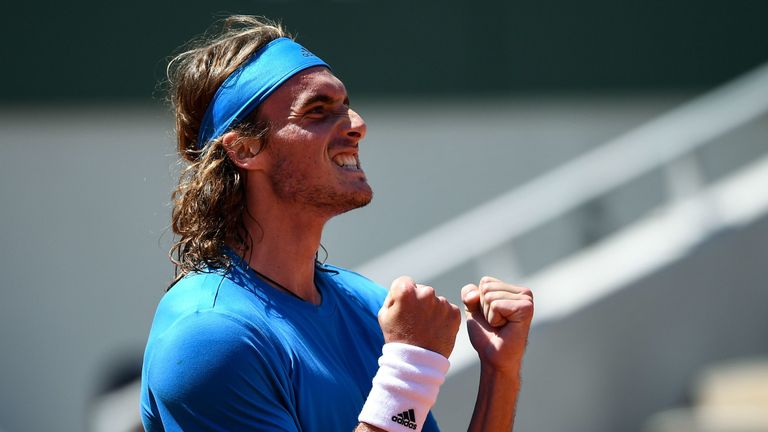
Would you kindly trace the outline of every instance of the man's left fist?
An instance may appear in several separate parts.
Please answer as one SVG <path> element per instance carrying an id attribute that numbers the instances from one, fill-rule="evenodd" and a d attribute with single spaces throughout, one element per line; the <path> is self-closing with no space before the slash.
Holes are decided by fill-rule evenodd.
<path id="1" fill-rule="evenodd" d="M 481 362 L 492 365 L 500 369 L 519 366 L 526 346 L 534 308 L 533 295 L 530 289 L 510 284 L 489 276 L 484 276 L 478 285 L 470 284 L 462 287 L 462 299 L 466 307 L 468 332 L 473 346 L 480 356 Z"/>

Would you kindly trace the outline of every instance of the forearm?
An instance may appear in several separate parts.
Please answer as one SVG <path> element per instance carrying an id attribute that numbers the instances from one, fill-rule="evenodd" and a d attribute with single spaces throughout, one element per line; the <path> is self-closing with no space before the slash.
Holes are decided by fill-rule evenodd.
<path id="1" fill-rule="evenodd" d="M 374 426 L 372 426 L 366 423 L 360 423 L 353 432 L 386 432 L 384 430 Z"/>
<path id="2" fill-rule="evenodd" d="M 476 403 L 468 431 L 473 432 L 506 432 L 512 430 L 520 385 L 519 369 L 513 372 L 500 372 L 481 365 L 481 373 Z"/>

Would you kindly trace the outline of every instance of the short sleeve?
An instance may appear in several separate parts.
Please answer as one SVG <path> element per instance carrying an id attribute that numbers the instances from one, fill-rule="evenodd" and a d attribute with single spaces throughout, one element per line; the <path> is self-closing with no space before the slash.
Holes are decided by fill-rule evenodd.
<path id="1" fill-rule="evenodd" d="M 154 341 L 145 376 L 148 396 L 152 401 L 152 413 L 142 416 L 147 431 L 246 431 L 250 430 L 271 431 L 295 431 L 300 430 L 291 395 L 288 368 L 270 342 L 261 334 L 235 318 L 218 312 L 209 311 L 194 313 L 181 318 Z"/>
<path id="2" fill-rule="evenodd" d="M 440 430 L 436 421 L 431 411 L 429 413 L 422 429 L 422 432 L 440 432 Z"/>

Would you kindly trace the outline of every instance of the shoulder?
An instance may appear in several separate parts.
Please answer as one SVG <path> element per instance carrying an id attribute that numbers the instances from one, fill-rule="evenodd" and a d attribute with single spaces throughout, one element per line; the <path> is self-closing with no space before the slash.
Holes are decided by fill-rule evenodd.
<path id="1" fill-rule="evenodd" d="M 181 316 L 171 327 L 148 344 L 143 371 L 141 405 L 145 424 L 153 425 L 162 422 L 166 430 L 295 430 L 295 417 L 290 410 L 292 398 L 289 362 L 268 335 L 238 317 L 210 309 Z"/>
<path id="2" fill-rule="evenodd" d="M 225 270 L 217 271 L 194 272 L 187 274 L 171 287 L 161 300 L 158 307 L 160 308 L 169 307 L 176 309 L 197 309 L 210 307 L 214 302 L 216 293 L 222 284 L 229 281 Z"/>
<path id="3" fill-rule="evenodd" d="M 270 370 L 272 374 L 279 375 L 280 365 L 286 364 L 269 335 L 238 317 L 212 310 L 205 310 L 190 313 L 178 318 L 173 324 L 152 340 L 151 355 L 145 360 L 149 383 L 159 397 L 178 398 L 185 394 L 200 394 L 200 389 L 207 388 L 212 391 L 219 383 L 240 379 L 241 375 L 256 372 L 261 375 Z"/>
<path id="4" fill-rule="evenodd" d="M 381 306 L 387 294 L 387 290 L 382 286 L 375 282 L 360 274 L 350 270 L 328 264 L 323 264 L 321 269 L 325 270 L 331 280 L 343 291 L 347 294 L 366 303 L 377 311 Z"/>
<path id="5" fill-rule="evenodd" d="M 153 323 L 152 333 L 163 332 L 172 326 L 176 320 L 191 314 L 212 309 L 235 316 L 244 316 L 243 321 L 255 324 L 261 324 L 263 320 L 258 320 L 258 309 L 244 307 L 251 301 L 252 293 L 248 287 L 247 280 L 235 269 L 221 269 L 202 272 L 194 272 L 186 275 L 170 288 L 160 301 L 157 307 Z"/>
<path id="6" fill-rule="evenodd" d="M 224 373 L 233 366 L 242 368 L 256 363 L 285 364 L 283 353 L 272 326 L 268 325 L 268 319 L 261 309 L 253 307 L 246 310 L 243 305 L 247 300 L 247 292 L 225 271 L 191 273 L 183 278 L 167 292 L 158 305 L 146 349 L 145 358 L 145 367 L 156 378 L 155 383 L 185 379 L 207 379 L 220 372 Z M 207 369 L 206 374 L 177 377 L 174 372 L 194 370 Z"/>

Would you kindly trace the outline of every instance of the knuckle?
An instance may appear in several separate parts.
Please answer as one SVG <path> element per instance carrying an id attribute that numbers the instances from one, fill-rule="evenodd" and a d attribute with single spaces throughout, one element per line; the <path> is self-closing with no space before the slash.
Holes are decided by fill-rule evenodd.
<path id="1" fill-rule="evenodd" d="M 408 284 L 397 285 L 393 294 L 393 298 L 399 299 L 400 300 L 410 298 L 414 296 L 417 292 L 415 286 Z"/>
<path id="2" fill-rule="evenodd" d="M 451 313 L 454 320 L 461 321 L 461 311 L 459 307 L 455 305 L 451 304 Z"/>
<path id="3" fill-rule="evenodd" d="M 491 302 L 489 306 L 489 310 L 492 312 L 496 313 L 500 311 L 501 306 L 499 302 Z"/>
<path id="4" fill-rule="evenodd" d="M 499 299 L 500 297 L 497 293 L 491 292 L 484 294 L 483 299 L 485 303 L 489 305 L 493 302 Z"/>
<path id="5" fill-rule="evenodd" d="M 516 313 L 523 317 L 528 317 L 533 315 L 534 306 L 533 308 L 533 302 L 527 300 L 517 301 L 514 307 Z"/>
<path id="6" fill-rule="evenodd" d="M 457 305 L 450 302 L 448 302 L 447 305 L 451 312 L 454 313 L 458 313 L 460 312 L 460 308 Z"/>
<path id="7" fill-rule="evenodd" d="M 401 295 L 404 296 L 411 296 L 415 294 L 416 293 L 416 289 L 415 285 L 407 284 L 402 287 L 401 291 Z"/>
<path id="8" fill-rule="evenodd" d="M 393 281 L 391 285 L 391 290 L 395 290 L 401 292 L 406 290 L 415 288 L 415 284 L 412 278 L 408 276 L 400 276 Z"/>
<path id="9" fill-rule="evenodd" d="M 423 298 L 428 298 L 435 297 L 435 291 L 433 287 L 425 285 L 422 285 L 418 291 L 419 297 L 425 299 Z"/>

